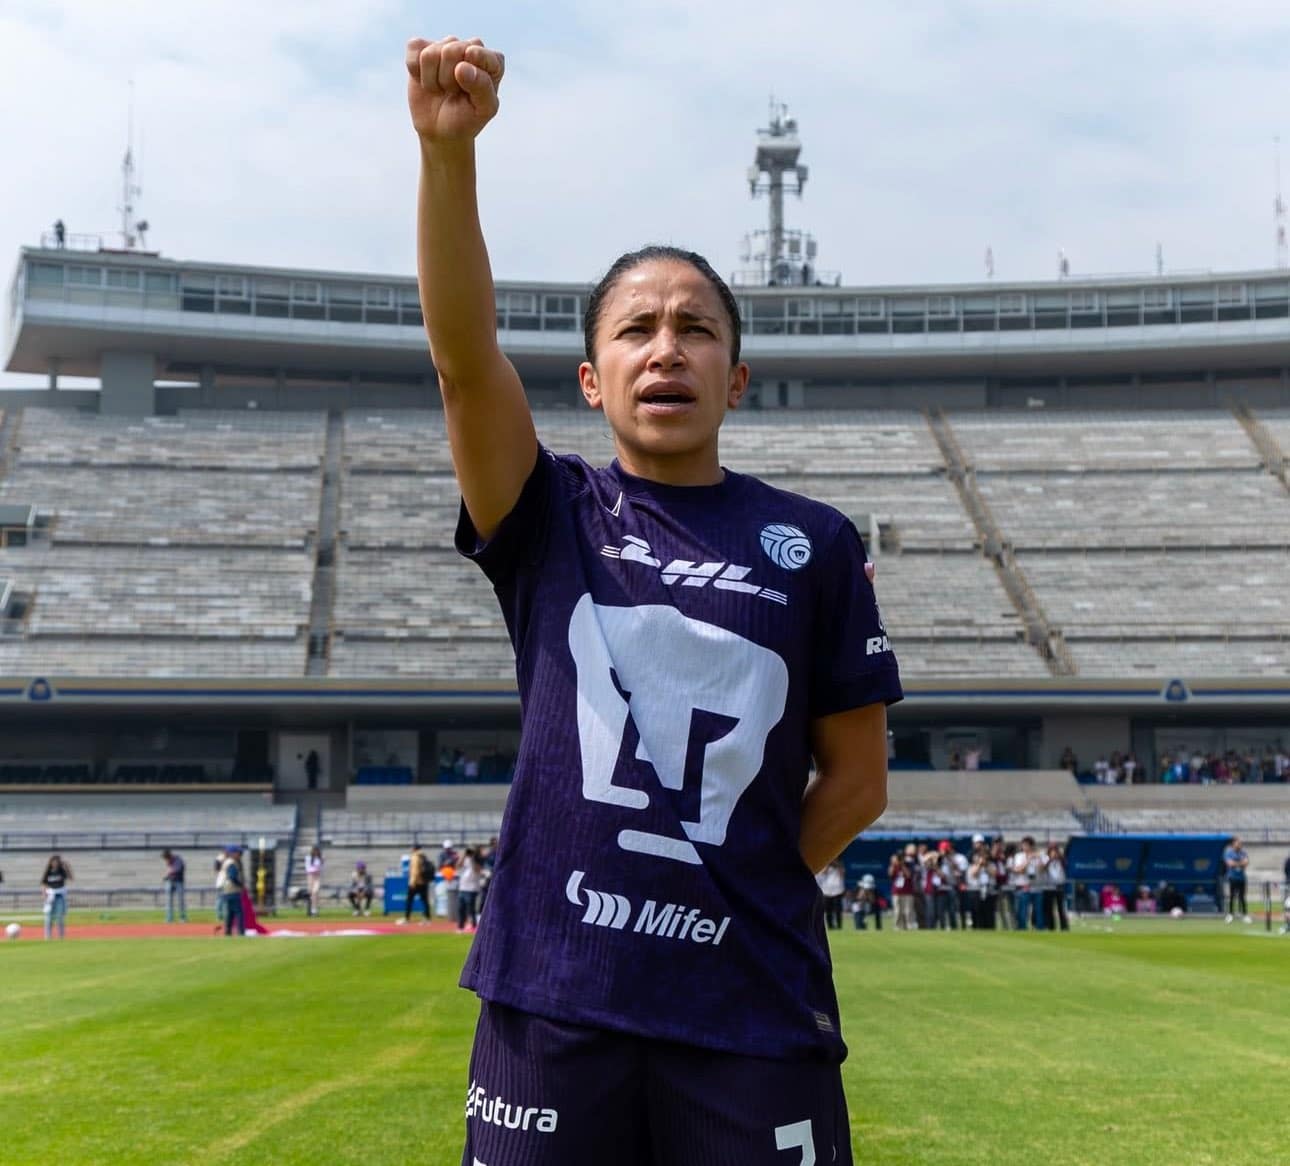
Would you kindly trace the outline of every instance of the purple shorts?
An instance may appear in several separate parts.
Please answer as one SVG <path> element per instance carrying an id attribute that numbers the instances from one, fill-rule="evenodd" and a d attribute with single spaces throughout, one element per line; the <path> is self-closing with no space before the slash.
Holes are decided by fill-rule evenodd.
<path id="1" fill-rule="evenodd" d="M 550 1020 L 483 1000 L 471 1059 L 463 1166 L 851 1166 L 853 1159 L 839 1064 L 823 1061 L 782 1061 L 731 1054 Z"/>

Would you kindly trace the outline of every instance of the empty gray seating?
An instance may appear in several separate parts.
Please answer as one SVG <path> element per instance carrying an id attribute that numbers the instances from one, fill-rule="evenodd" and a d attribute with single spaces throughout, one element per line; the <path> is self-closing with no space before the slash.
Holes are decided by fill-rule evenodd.
<path id="1" fill-rule="evenodd" d="M 954 413 L 950 418 L 956 439 L 970 463 L 979 471 L 1002 470 L 1072 471 L 1149 469 L 1166 470 L 1209 468 L 1254 469 L 1261 463 L 1256 450 L 1237 420 L 1228 412 L 1105 412 L 1056 413 L 991 411 L 975 413 Z"/>
<path id="2" fill-rule="evenodd" d="M 321 483 L 318 473 L 206 470 L 19 464 L 0 483 L 0 504 L 8 502 L 30 504 L 52 520 L 52 534 L 58 543 L 129 543 L 166 546 L 186 543 L 302 547 L 317 528 Z"/>
<path id="3" fill-rule="evenodd" d="M 295 639 L 308 619 L 312 582 L 312 560 L 303 552 L 223 549 L 98 547 L 94 548 L 36 546 L 4 550 L 4 569 L 23 590 L 35 592 L 36 598 L 26 625 L 29 635 L 57 634 Z"/>
<path id="4" fill-rule="evenodd" d="M 734 412 L 721 430 L 721 461 L 732 469 L 769 476 L 781 473 L 910 473 L 944 466 L 939 450 L 920 416 L 912 411 L 871 412 L 842 410 L 811 412 Z M 409 410 L 375 411 L 351 410 L 346 415 L 346 463 L 351 469 L 451 473 L 451 467 L 441 412 Z M 603 416 L 587 408 L 535 411 L 535 423 L 540 439 L 557 453 L 576 453 L 595 465 L 605 465 L 614 458 L 614 448 Z"/>
<path id="5" fill-rule="evenodd" d="M 977 474 L 977 484 L 1007 540 L 1017 548 L 1224 546 L 1290 545 L 1290 500 L 1281 484 L 1261 469 L 1152 474 L 1102 473 L 1033 475 Z"/>
<path id="6" fill-rule="evenodd" d="M 1249 549 L 1241 552 L 1158 552 L 1019 554 L 1018 559 L 1051 619 L 1068 637 L 1155 636 L 1164 639 L 1229 635 L 1265 636 L 1272 627 L 1290 633 L 1290 597 L 1285 590 L 1287 554 L 1282 550 Z"/>
<path id="7" fill-rule="evenodd" d="M 70 411 L 26 408 L 16 442 L 24 465 L 161 466 L 189 469 L 213 467 L 232 469 L 307 469 L 319 466 L 325 442 L 325 420 L 323 414 L 194 411 L 174 417 L 129 418 L 79 414 Z"/>

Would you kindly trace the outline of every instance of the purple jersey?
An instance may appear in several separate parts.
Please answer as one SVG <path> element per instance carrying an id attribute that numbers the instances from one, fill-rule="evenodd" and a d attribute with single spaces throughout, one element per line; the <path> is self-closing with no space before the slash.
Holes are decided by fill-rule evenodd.
<path id="1" fill-rule="evenodd" d="M 542 451 L 515 507 L 488 543 L 480 545 L 463 507 L 457 541 L 493 581 L 515 651 L 522 710 L 521 743 L 485 915 L 461 981 L 486 999 L 551 1018 L 761 1057 L 844 1056 L 817 884 L 799 853 L 801 804 L 810 765 L 810 723 L 814 718 L 902 696 L 897 668 L 864 567 L 865 551 L 855 527 L 836 510 L 733 472 L 713 486 L 670 487 Z"/>

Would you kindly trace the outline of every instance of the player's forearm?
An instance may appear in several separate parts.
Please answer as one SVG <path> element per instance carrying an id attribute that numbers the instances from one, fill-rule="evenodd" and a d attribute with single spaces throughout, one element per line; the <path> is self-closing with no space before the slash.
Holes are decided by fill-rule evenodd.
<path id="1" fill-rule="evenodd" d="M 444 382 L 461 385 L 486 375 L 496 362 L 496 313 L 493 282 L 477 206 L 474 142 L 422 143 L 418 208 L 418 275 L 421 306 L 435 368 Z"/>
<path id="2" fill-rule="evenodd" d="M 800 837 L 800 851 L 809 869 L 817 873 L 839 855 L 856 836 L 880 817 L 887 805 L 887 775 L 885 761 L 880 770 L 859 775 L 845 771 L 821 772 L 808 789 L 803 801 Z"/>

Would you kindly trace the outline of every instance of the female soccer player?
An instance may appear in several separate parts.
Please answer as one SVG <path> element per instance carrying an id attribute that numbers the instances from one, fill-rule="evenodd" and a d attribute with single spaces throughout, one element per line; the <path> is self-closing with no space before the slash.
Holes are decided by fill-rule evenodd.
<path id="1" fill-rule="evenodd" d="M 492 580 L 515 648 L 524 729 L 487 910 L 461 980 L 482 998 L 467 1101 L 465 1166 L 701 1166 L 851 1162 L 840 1065 L 845 1053 L 814 875 L 886 806 L 886 704 L 901 698 L 897 669 L 865 571 L 866 556 L 857 530 L 837 511 L 720 467 L 718 427 L 748 388 L 737 305 L 725 284 L 698 254 L 652 247 L 619 258 L 585 307 L 586 360 L 577 370 L 585 400 L 609 422 L 617 459 L 603 469 L 540 448 L 520 378 L 497 344 L 493 286 L 477 211 L 474 139 L 496 112 L 504 58 L 478 41 L 443 40 L 408 44 L 409 102 L 421 158 L 417 256 L 421 299 L 463 506 L 456 543 Z"/>

